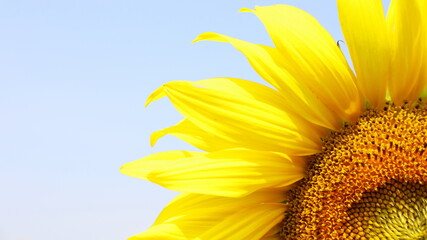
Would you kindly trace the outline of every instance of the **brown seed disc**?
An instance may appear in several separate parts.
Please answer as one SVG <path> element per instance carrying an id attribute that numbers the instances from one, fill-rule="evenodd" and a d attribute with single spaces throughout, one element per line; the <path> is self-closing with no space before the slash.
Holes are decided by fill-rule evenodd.
<path id="1" fill-rule="evenodd" d="M 425 198 L 427 178 L 427 163 L 426 159 L 427 137 L 427 107 L 421 102 L 415 105 L 397 107 L 390 104 L 382 110 L 367 110 L 356 123 L 345 125 L 341 131 L 333 132 L 324 140 L 322 152 L 310 157 L 305 179 L 299 182 L 297 186 L 289 192 L 288 209 L 285 214 L 281 235 L 283 239 L 405 239 L 392 236 L 404 236 L 412 234 L 418 234 L 414 228 L 425 223 Z M 385 211 L 391 211 L 387 204 L 395 204 L 395 212 L 400 218 L 386 216 Z M 411 198 L 396 198 L 397 192 L 409 194 Z M 418 221 L 418 223 L 408 224 L 403 227 L 397 227 L 400 223 Z M 427 237 L 426 232 L 421 229 L 421 237 Z M 386 204 L 376 208 L 372 207 L 382 202 Z M 383 234 L 397 231 L 390 237 Z M 387 228 L 394 230 L 383 230 Z M 403 210 L 399 208 L 408 208 Z"/>

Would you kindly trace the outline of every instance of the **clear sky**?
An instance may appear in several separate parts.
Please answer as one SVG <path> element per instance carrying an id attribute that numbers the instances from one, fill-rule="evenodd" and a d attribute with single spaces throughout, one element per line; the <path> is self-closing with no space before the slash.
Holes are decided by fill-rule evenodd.
<path id="1" fill-rule="evenodd" d="M 20 0 L 0 0 L 0 190 L 0 240 L 114 240 L 123 239 L 148 228 L 162 208 L 176 193 L 142 180 L 119 174 L 119 166 L 155 152 L 183 149 L 192 150 L 187 144 L 170 137 L 162 138 L 156 147 L 151 148 L 148 141 L 150 133 L 176 123 L 182 118 L 165 99 L 154 103 L 147 109 L 143 108 L 146 97 L 163 83 L 174 80 L 198 80 L 215 77 L 231 77 L 261 81 L 242 55 L 225 43 L 204 42 L 190 43 L 200 32 L 213 31 L 257 43 L 272 45 L 260 21 L 253 14 L 236 12 L 243 7 L 252 8 L 256 5 L 289 4 L 300 7 L 315 16 L 337 40 L 342 39 L 334 0 L 277 0 L 155 1 L 133 0 L 118 1 L 102 0 Z"/>

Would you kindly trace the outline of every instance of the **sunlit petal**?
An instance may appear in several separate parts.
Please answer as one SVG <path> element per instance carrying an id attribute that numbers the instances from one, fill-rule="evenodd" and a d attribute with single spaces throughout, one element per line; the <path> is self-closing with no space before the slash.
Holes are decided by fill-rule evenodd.
<path id="1" fill-rule="evenodd" d="M 308 155 L 318 152 L 320 147 L 320 136 L 323 132 L 322 128 L 317 127 L 298 116 L 293 115 L 286 110 L 287 106 L 283 104 L 283 97 L 279 92 L 260 84 L 239 79 L 219 78 L 204 80 L 196 82 L 178 81 L 165 84 L 161 88 L 177 109 L 194 124 L 206 131 L 219 136 L 239 143 L 238 147 L 276 151 L 294 155 Z"/>
<path id="2" fill-rule="evenodd" d="M 247 195 L 260 189 L 267 189 L 284 187 L 292 184 L 304 177 L 304 172 L 305 162 L 297 158 L 292 159 L 283 154 L 243 149 L 233 149 L 203 154 L 203 153 L 179 151 L 164 152 L 151 155 L 139 160 L 125 164 L 121 169 L 121 172 L 130 176 L 149 180 L 172 190 L 194 193 L 233 197 L 239 197 Z"/>
<path id="3" fill-rule="evenodd" d="M 370 105 L 376 107 L 382 107 L 386 100 L 385 99 L 388 81 L 390 77 L 391 49 L 387 32 L 384 14 L 381 0 L 338 0 L 339 15 L 343 33 L 345 37 L 346 43 L 349 49 L 355 71 L 357 76 L 357 80 L 360 90 L 369 102 Z"/>
<path id="4" fill-rule="evenodd" d="M 316 19 L 307 13 L 295 7 L 284 5 L 276 5 L 265 7 L 256 7 L 255 10 L 244 9 L 243 11 L 249 11 L 257 15 L 264 24 L 274 43 L 277 48 L 283 56 L 282 65 L 294 77 L 305 84 L 324 104 L 334 111 L 344 120 L 351 121 L 356 119 L 360 113 L 361 109 L 361 101 L 357 87 L 354 81 L 354 77 L 343 55 L 334 40 L 324 28 L 318 23 Z"/>
<path id="5" fill-rule="evenodd" d="M 205 40 L 227 42 L 231 44 L 246 56 L 249 62 L 261 77 L 281 92 L 283 93 L 284 103 L 290 112 L 302 116 L 307 120 L 315 124 L 331 129 L 335 129 L 340 126 L 340 119 L 338 115 L 324 104 L 318 100 L 317 96 L 301 81 L 289 73 L 283 65 L 284 58 L 277 49 L 266 46 L 247 42 L 216 33 L 204 33 L 197 37 L 195 41 Z"/>
<path id="6" fill-rule="evenodd" d="M 418 98 L 426 82 L 424 70 L 426 53 L 425 28 L 426 9 L 422 10 L 420 1 L 414 0 L 393 0 L 389 8 L 387 16 L 387 23 L 393 50 L 392 61 L 393 68 L 391 70 L 391 80 L 389 84 L 390 94 L 393 102 L 400 104 L 406 101 L 411 102 Z"/>

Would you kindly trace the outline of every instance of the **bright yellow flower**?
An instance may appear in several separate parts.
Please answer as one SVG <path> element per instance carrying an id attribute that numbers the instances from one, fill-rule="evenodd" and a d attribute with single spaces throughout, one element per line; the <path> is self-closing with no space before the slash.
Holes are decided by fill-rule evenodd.
<path id="1" fill-rule="evenodd" d="M 281 5 L 241 10 L 253 13 L 262 20 L 276 47 L 254 44 L 215 33 L 203 33 L 195 41 L 206 40 L 228 42 L 245 55 L 252 66 L 274 89 L 260 84 L 240 79 L 218 78 L 194 82 L 176 81 L 163 85 L 148 98 L 147 104 L 166 96 L 185 118 L 177 125 L 152 133 L 151 144 L 169 133 L 204 151 L 174 151 L 157 153 L 124 165 L 121 170 L 124 174 L 148 180 L 170 189 L 183 192 L 166 207 L 150 229 L 131 238 L 132 240 L 193 239 L 203 240 L 330 239 L 427 239 L 427 108 L 425 97 L 427 54 L 426 50 L 427 6 L 425 0 L 393 0 L 385 17 L 381 0 L 337 0 L 343 33 L 353 62 L 354 73 L 334 40 L 312 16 L 294 7 Z"/>

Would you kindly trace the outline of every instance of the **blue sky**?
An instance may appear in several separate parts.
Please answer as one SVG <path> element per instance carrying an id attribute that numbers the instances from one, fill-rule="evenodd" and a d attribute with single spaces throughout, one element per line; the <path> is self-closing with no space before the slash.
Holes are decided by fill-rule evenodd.
<path id="1" fill-rule="evenodd" d="M 288 0 L 146 1 L 128 0 L 124 1 L 92 0 L 86 1 L 6 0 L 0 2 L 0 157 L 1 164 L 0 187 L 2 197 L 0 201 L 0 240 L 84 240 L 95 239 L 112 240 L 123 239 L 148 228 L 162 208 L 176 193 L 147 182 L 120 174 L 118 170 L 121 165 L 155 152 L 192 148 L 171 136 L 161 139 L 156 147 L 151 148 L 148 141 L 150 133 L 176 123 L 182 118 L 165 99 L 155 102 L 148 108 L 143 108 L 146 97 L 163 83 L 174 80 L 198 80 L 215 77 L 234 77 L 262 82 L 242 55 L 226 44 L 209 42 L 190 43 L 200 32 L 213 31 L 260 44 L 272 45 L 260 21 L 253 14 L 236 12 L 243 7 L 252 8 L 256 5 L 289 4 L 299 7 L 314 15 L 337 40 L 342 39 L 334 0 Z"/>

